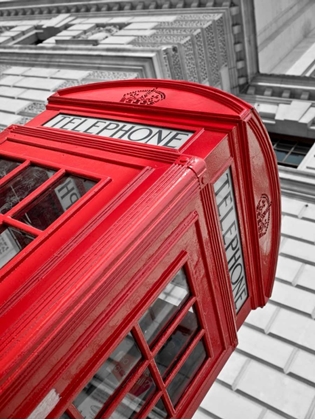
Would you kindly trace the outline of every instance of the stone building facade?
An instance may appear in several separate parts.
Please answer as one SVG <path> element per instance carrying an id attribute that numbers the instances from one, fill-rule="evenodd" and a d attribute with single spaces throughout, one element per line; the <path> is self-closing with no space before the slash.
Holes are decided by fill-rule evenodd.
<path id="1" fill-rule="evenodd" d="M 239 96 L 257 108 L 271 136 L 280 162 L 279 171 L 282 189 L 282 238 L 277 273 L 273 295 L 266 307 L 252 313 L 239 332 L 239 345 L 196 413 L 196 418 L 314 418 L 315 414 L 315 148 L 315 81 L 310 70 L 299 74 L 259 74 L 259 52 L 268 47 L 268 28 L 261 26 L 258 38 L 255 21 L 255 10 L 261 10 L 259 0 L 120 0 L 66 0 L 33 0 L 27 1 L 0 1 L 0 131 L 11 124 L 23 124 L 43 110 L 48 96 L 62 87 L 108 80 L 139 78 L 161 78 L 192 81 L 220 88 Z M 287 19 L 277 26 L 274 20 L 268 20 L 271 33 L 285 34 L 289 26 L 301 21 L 301 14 L 291 1 L 292 7 L 286 11 Z M 311 2 L 305 0 L 302 8 L 313 7 Z"/>

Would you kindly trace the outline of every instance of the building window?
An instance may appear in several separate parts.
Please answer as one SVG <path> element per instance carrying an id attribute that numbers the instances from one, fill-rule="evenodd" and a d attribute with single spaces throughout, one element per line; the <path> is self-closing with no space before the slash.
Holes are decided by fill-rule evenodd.
<path id="1" fill-rule="evenodd" d="M 287 136 L 278 135 L 278 134 L 269 133 L 273 146 L 276 156 L 278 164 L 281 165 L 290 167 L 297 168 L 300 164 L 314 143 L 309 139 Z"/>

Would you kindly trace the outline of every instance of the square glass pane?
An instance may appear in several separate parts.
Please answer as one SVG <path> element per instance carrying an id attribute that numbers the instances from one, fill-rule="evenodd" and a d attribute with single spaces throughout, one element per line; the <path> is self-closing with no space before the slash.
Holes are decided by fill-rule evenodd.
<path id="1" fill-rule="evenodd" d="M 274 152 L 275 150 L 276 157 L 278 162 L 280 162 L 284 161 L 285 157 L 287 156 L 287 152 L 285 152 L 279 151 L 275 149 Z"/>
<path id="2" fill-rule="evenodd" d="M 168 417 L 168 413 L 167 412 L 164 404 L 162 400 L 163 399 L 159 399 L 157 403 L 153 409 L 152 409 L 147 418 L 150 419 L 164 419 Z"/>
<path id="3" fill-rule="evenodd" d="M 281 140 L 277 142 L 276 147 L 277 149 L 285 151 L 289 151 L 294 147 L 295 143 L 283 141 Z"/>
<path id="4" fill-rule="evenodd" d="M 63 419 L 70 419 L 71 417 L 66 413 L 68 412 L 65 412 L 58 418 Z"/>
<path id="5" fill-rule="evenodd" d="M 22 171 L 16 176 L 0 188 L 0 212 L 4 214 L 17 204 L 28 195 L 41 185 L 53 175 L 56 172 L 51 170 L 35 166 L 29 166 Z"/>
<path id="6" fill-rule="evenodd" d="M 5 176 L 14 169 L 20 165 L 20 162 L 13 161 L 6 158 L 1 158 L 0 156 L 0 178 L 4 177 Z"/>
<path id="7" fill-rule="evenodd" d="M 168 387 L 167 390 L 174 408 L 184 393 L 190 383 L 196 375 L 198 371 L 204 362 L 207 356 L 203 341 L 201 340 L 196 346 L 173 380 Z"/>
<path id="8" fill-rule="evenodd" d="M 73 403 L 85 418 L 94 418 L 98 412 L 109 398 L 119 387 L 142 357 L 140 351 L 131 334 L 129 333 L 109 357 L 74 401 Z"/>
<path id="9" fill-rule="evenodd" d="M 155 357 L 155 361 L 161 374 L 164 379 L 173 366 L 174 366 L 181 356 L 183 352 L 192 339 L 198 329 L 198 321 L 195 314 L 192 309 L 185 316 L 168 339 L 164 345 Z"/>
<path id="10" fill-rule="evenodd" d="M 285 163 L 289 163 L 295 166 L 297 166 L 301 163 L 305 156 L 306 155 L 303 155 L 292 152 L 285 160 Z"/>
<path id="11" fill-rule="evenodd" d="M 171 282 L 166 287 L 151 306 L 142 317 L 139 322 L 140 327 L 148 344 L 151 345 L 160 333 L 172 319 L 189 297 L 190 293 L 184 269 L 181 268 Z"/>
<path id="12" fill-rule="evenodd" d="M 294 151 L 295 152 L 301 153 L 305 155 L 306 155 L 312 146 L 313 145 L 305 145 L 297 144 L 299 145 L 295 146 Z"/>
<path id="13" fill-rule="evenodd" d="M 152 377 L 149 370 L 150 369 L 146 369 L 122 401 L 116 408 L 114 412 L 111 414 L 110 418 L 115 419 L 125 419 L 136 418 L 138 413 L 142 408 L 151 398 L 154 394 L 156 390 L 156 386 Z"/>
<path id="14" fill-rule="evenodd" d="M 2 226 L 0 229 L 0 268 L 4 266 L 8 262 L 23 249 L 34 239 L 34 236 L 20 230 L 10 227 L 6 227 Z"/>
<path id="15" fill-rule="evenodd" d="M 65 176 L 52 186 L 29 205 L 21 212 L 14 216 L 14 218 L 39 229 L 43 230 L 51 224 L 89 190 L 96 184 L 96 182 L 75 176 Z"/>

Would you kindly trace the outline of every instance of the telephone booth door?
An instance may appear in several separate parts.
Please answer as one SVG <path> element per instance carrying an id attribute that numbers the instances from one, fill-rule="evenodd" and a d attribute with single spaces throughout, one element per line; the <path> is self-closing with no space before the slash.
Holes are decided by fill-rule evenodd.
<path id="1" fill-rule="evenodd" d="M 118 309 L 113 316 L 107 315 L 107 320 L 103 319 L 100 331 L 90 344 L 56 385 L 57 390 L 64 388 L 61 394 L 61 402 L 48 417 L 77 418 L 183 418 L 191 416 L 197 408 L 198 395 L 204 392 L 223 359 L 227 359 L 231 352 L 230 341 L 226 334 L 226 322 L 222 308 L 222 301 L 214 292 L 215 266 L 209 267 L 201 255 L 205 252 L 204 243 L 200 241 L 202 222 L 196 212 L 191 212 L 186 218 L 161 244 L 155 255 L 145 262 L 141 268 L 130 281 L 130 288 L 127 299 L 115 305 Z M 71 403 L 64 407 L 65 398 Z"/>

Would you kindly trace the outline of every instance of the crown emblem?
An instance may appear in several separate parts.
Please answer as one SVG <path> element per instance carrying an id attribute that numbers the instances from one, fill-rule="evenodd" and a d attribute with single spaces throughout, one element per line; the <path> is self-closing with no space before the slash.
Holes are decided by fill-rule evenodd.
<path id="1" fill-rule="evenodd" d="M 165 94 L 155 88 L 148 90 L 142 90 L 134 91 L 124 94 L 121 100 L 119 101 L 127 104 L 146 105 L 152 105 L 164 99 L 165 99 Z"/>
<path id="2" fill-rule="evenodd" d="M 258 232 L 259 238 L 263 237 L 267 232 L 269 226 L 270 220 L 270 209 L 272 202 L 270 202 L 268 195 L 264 194 L 262 194 L 256 208 L 256 212 L 258 228 Z"/>

